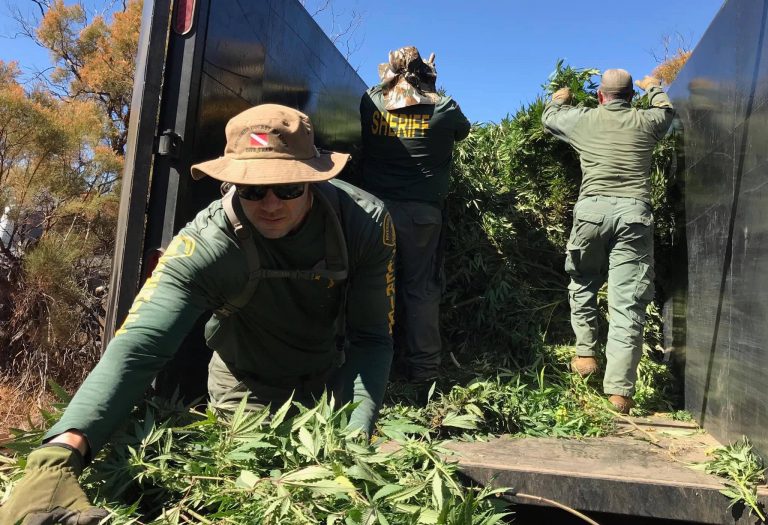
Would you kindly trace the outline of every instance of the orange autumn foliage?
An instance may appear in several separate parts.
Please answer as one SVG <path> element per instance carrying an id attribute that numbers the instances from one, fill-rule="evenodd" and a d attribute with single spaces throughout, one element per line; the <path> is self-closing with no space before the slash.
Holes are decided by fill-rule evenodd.
<path id="1" fill-rule="evenodd" d="M 119 154 L 124 154 L 127 136 L 129 110 L 134 74 L 142 7 L 142 0 L 129 0 L 125 5 L 125 10 L 114 12 L 110 21 L 98 15 L 89 21 L 81 4 L 66 5 L 63 0 L 54 0 L 38 25 L 37 38 L 41 44 L 49 50 L 56 66 L 51 78 L 70 98 L 94 100 L 109 117 L 107 139 L 112 149 Z"/>
<path id="2" fill-rule="evenodd" d="M 673 56 L 667 58 L 652 71 L 652 76 L 661 79 L 664 84 L 669 85 L 672 83 L 691 55 L 691 51 L 686 50 L 679 48 Z"/>

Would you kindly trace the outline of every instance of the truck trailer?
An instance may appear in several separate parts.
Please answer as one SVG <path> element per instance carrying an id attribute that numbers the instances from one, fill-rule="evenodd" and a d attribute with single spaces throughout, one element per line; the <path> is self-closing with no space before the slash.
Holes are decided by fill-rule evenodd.
<path id="1" fill-rule="evenodd" d="M 768 1 L 730 0 L 725 3 L 669 91 L 679 115 L 674 131 L 683 135 L 675 182 L 681 196 L 678 249 L 671 292 L 664 308 L 666 344 L 684 369 L 685 407 L 709 434 L 702 434 L 697 425 L 656 418 L 631 418 L 621 421 L 622 437 L 570 440 L 542 438 L 508 439 L 456 445 L 463 471 L 474 483 L 506 485 L 621 522 L 640 518 L 701 523 L 754 523 L 744 508 L 728 508 L 720 479 L 686 468 L 681 462 L 701 459 L 707 449 L 746 434 L 764 456 L 768 451 L 768 401 L 764 377 L 768 371 L 768 259 L 761 256 L 768 247 L 768 155 L 765 144 L 768 126 L 768 57 L 765 33 L 768 22 Z M 312 118 L 319 147 L 355 153 L 360 141 L 358 103 L 367 86 L 297 0 L 264 0 L 241 2 L 222 0 L 145 0 L 132 104 L 116 246 L 104 334 L 104 348 L 126 315 L 138 290 L 172 236 L 201 209 L 220 195 L 216 181 L 192 181 L 189 165 L 219 156 L 224 147 L 224 126 L 231 116 L 260 103 L 279 103 L 299 109 Z M 169 395 L 177 388 L 187 400 L 204 396 L 206 365 L 211 355 L 202 338 L 202 317 L 174 360 L 155 381 L 156 391 Z M 689 451 L 671 460 L 670 449 L 683 446 Z M 762 505 L 768 503 L 768 491 L 760 489 Z"/>

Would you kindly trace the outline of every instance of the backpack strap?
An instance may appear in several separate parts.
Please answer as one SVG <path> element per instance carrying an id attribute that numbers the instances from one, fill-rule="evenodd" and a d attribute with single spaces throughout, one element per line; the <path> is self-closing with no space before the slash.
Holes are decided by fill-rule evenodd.
<path id="1" fill-rule="evenodd" d="M 331 183 L 317 183 L 312 186 L 314 194 L 327 210 L 325 229 L 325 257 L 324 261 L 325 269 L 318 272 L 319 276 L 339 281 L 346 280 L 349 274 L 349 263 L 347 246 L 341 222 L 341 212 L 338 191 Z"/>
<path id="2" fill-rule="evenodd" d="M 232 226 L 239 245 L 244 251 L 248 268 L 248 279 L 242 290 L 237 296 L 230 298 L 221 306 L 214 311 L 214 315 L 219 318 L 225 318 L 243 308 L 250 300 L 254 293 L 260 277 L 260 262 L 256 245 L 252 238 L 252 232 L 250 226 L 245 218 L 239 198 L 236 198 L 236 188 L 231 184 L 228 189 L 222 184 L 222 192 L 227 191 L 222 198 L 222 205 L 228 219 Z"/>
<path id="3" fill-rule="evenodd" d="M 349 281 L 349 265 L 347 245 L 342 225 L 341 207 L 339 201 L 339 189 L 329 182 L 313 184 L 314 194 L 318 196 L 318 200 L 324 203 L 328 212 L 326 216 L 325 238 L 326 254 L 325 260 L 329 270 L 333 268 L 343 268 L 343 279 L 335 279 L 341 282 L 341 297 L 339 309 L 336 320 L 336 330 L 337 346 L 339 350 L 343 350 L 346 337 L 346 316 L 347 292 Z"/>

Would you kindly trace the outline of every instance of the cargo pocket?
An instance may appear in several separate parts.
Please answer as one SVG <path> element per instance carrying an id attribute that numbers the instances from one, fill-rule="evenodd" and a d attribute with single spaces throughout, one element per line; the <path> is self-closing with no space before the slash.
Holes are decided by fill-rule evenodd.
<path id="1" fill-rule="evenodd" d="M 647 216 L 643 215 L 629 215 L 624 217 L 624 222 L 628 228 L 622 237 L 627 241 L 642 241 L 649 254 L 652 254 L 653 240 L 653 232 L 652 227 L 653 223 L 653 219 L 652 215 Z"/>
<path id="2" fill-rule="evenodd" d="M 625 217 L 625 222 L 628 224 L 632 224 L 646 227 L 650 227 L 652 223 L 652 217 L 645 216 L 639 215 L 633 215 Z"/>
<path id="3" fill-rule="evenodd" d="M 594 268 L 589 264 L 590 252 L 595 259 L 595 252 L 600 250 L 600 243 L 592 242 L 600 238 L 600 227 L 606 216 L 602 214 L 584 212 L 575 214 L 574 223 L 566 247 L 565 271 L 572 277 L 578 277 L 586 273 L 592 274 L 600 271 L 599 267 Z M 584 268 L 586 263 L 588 267 Z"/>
<path id="4" fill-rule="evenodd" d="M 583 246 L 587 244 L 592 240 L 600 236 L 600 226 L 603 222 L 605 217 L 603 214 L 590 213 L 586 212 L 580 212 L 574 214 L 574 222 L 568 243 L 576 245 Z"/>
<path id="5" fill-rule="evenodd" d="M 566 245 L 566 251 L 565 270 L 567 274 L 573 277 L 577 277 L 581 275 L 580 270 L 583 247 L 569 242 Z"/>
<path id="6" fill-rule="evenodd" d="M 574 307 L 576 295 L 580 292 L 586 288 L 582 283 L 571 280 L 567 287 L 569 302 L 572 308 Z"/>
<path id="7" fill-rule="evenodd" d="M 639 265 L 638 277 L 636 284 L 634 295 L 634 299 L 645 308 L 646 305 L 653 299 L 655 291 L 654 282 L 654 270 L 649 264 L 641 262 Z"/>
<path id="8" fill-rule="evenodd" d="M 413 241 L 415 246 L 424 257 L 423 264 L 427 264 L 423 267 L 427 277 L 423 283 L 425 293 L 432 295 L 442 293 L 442 282 L 440 278 L 440 272 L 441 258 L 439 253 L 439 239 L 442 226 L 442 213 L 439 209 L 431 207 L 425 207 L 414 212 L 412 216 L 413 228 Z"/>
<path id="9" fill-rule="evenodd" d="M 417 212 L 412 216 L 413 228 L 413 236 L 415 245 L 420 248 L 426 247 L 435 236 L 439 235 L 442 222 L 442 215 L 439 209 L 435 209 L 434 211 L 425 209 Z"/>

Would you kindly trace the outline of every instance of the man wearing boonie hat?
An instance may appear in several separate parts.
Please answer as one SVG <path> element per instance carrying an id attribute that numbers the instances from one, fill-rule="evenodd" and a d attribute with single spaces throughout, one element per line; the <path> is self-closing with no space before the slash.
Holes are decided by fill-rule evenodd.
<path id="1" fill-rule="evenodd" d="M 468 136 L 471 125 L 454 99 L 436 93 L 436 72 L 433 54 L 424 62 L 415 47 L 409 46 L 390 52 L 388 63 L 379 66 L 380 83 L 368 90 L 362 98 L 360 107 L 363 145 L 362 187 L 384 200 L 392 216 L 397 234 L 397 301 L 395 331 L 395 368 L 424 393 L 437 376 L 441 355 L 441 341 L 439 327 L 439 306 L 442 287 L 442 253 L 443 211 L 451 167 L 454 143 Z"/>
<path id="2" fill-rule="evenodd" d="M 630 105 L 634 93 L 631 74 L 622 69 L 609 69 L 603 73 L 598 93 L 599 107 L 591 108 L 570 105 L 571 95 L 568 88 L 558 89 L 546 106 L 542 118 L 543 126 L 558 138 L 567 142 L 580 154 L 582 181 L 578 200 L 573 210 L 573 226 L 567 244 L 565 268 L 570 277 L 569 294 L 572 326 L 576 336 L 576 355 L 571 364 L 573 370 L 583 376 L 597 372 L 597 293 L 604 283 L 608 282 L 609 325 L 603 386 L 609 400 L 619 412 L 626 413 L 631 409 L 638 364 L 642 353 L 645 311 L 654 294 L 653 245 L 653 221 L 650 192 L 650 172 L 653 148 L 668 130 L 673 120 L 674 110 L 658 79 L 648 76 L 635 84 L 647 92 L 650 108 L 637 110 Z"/>
<path id="3" fill-rule="evenodd" d="M 378 199 L 341 181 L 327 182 L 339 173 L 349 158 L 347 154 L 317 151 L 310 119 L 301 112 L 283 106 L 269 104 L 253 107 L 232 118 L 226 126 L 227 145 L 223 157 L 191 166 L 193 178 L 209 176 L 232 185 L 224 197 L 205 208 L 176 235 L 137 297 L 125 321 L 57 424 L 45 435 L 46 444 L 29 455 L 26 474 L 0 512 L 0 523 L 14 523 L 27 517 L 35 523 L 64 523 L 96 525 L 106 512 L 90 505 L 77 480 L 86 460 L 96 454 L 126 417 L 200 316 L 214 311 L 204 330 L 208 346 L 215 352 L 209 366 L 208 389 L 213 407 L 233 410 L 246 396 L 249 405 L 279 407 L 290 398 L 306 405 L 314 402 L 332 382 L 338 398 L 359 403 L 351 415 L 350 425 L 370 434 L 384 394 L 392 356 L 391 324 L 394 313 L 394 232 L 386 210 Z"/>

